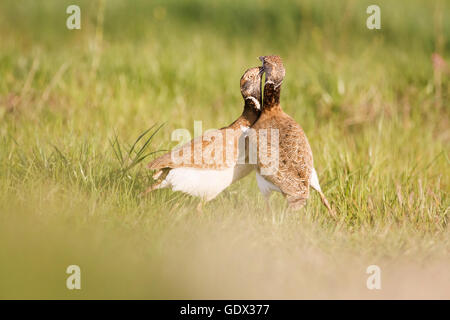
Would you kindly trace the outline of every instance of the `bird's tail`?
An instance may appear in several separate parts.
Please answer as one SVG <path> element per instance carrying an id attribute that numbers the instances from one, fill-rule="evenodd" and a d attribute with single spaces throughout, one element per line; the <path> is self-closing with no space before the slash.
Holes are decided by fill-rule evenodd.
<path id="1" fill-rule="evenodd" d="M 331 207 L 325 196 L 321 190 L 317 174 L 315 169 L 313 168 L 312 170 L 310 182 L 311 187 L 313 187 L 319 194 L 322 202 L 329 212 L 331 216 L 335 219 L 336 219 L 336 214 L 334 210 Z"/>

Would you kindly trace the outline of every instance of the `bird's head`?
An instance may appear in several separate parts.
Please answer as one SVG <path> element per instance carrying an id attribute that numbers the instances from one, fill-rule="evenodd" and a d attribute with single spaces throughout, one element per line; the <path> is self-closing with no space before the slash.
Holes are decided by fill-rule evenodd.
<path id="1" fill-rule="evenodd" d="M 278 87 L 282 82 L 285 76 L 285 69 L 282 61 L 280 57 L 276 55 L 272 55 L 268 56 L 263 56 L 259 57 L 263 65 L 262 68 L 266 75 L 265 83 L 273 83 L 275 87 Z"/>
<path id="2" fill-rule="evenodd" d="M 259 110 L 261 109 L 261 91 L 262 67 L 254 67 L 246 70 L 240 80 L 240 87 L 241 93 L 245 101 L 249 100 L 253 101 L 253 104 L 256 109 Z"/>

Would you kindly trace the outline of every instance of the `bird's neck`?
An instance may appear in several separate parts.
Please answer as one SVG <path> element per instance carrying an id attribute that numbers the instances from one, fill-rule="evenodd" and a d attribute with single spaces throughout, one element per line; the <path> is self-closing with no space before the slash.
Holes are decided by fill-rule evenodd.
<path id="1" fill-rule="evenodd" d="M 261 112 L 258 110 L 261 108 L 260 103 L 257 99 L 252 97 L 252 98 L 249 97 L 245 99 L 245 103 L 243 112 L 239 118 L 234 122 L 232 123 L 231 127 L 235 128 L 239 128 L 240 126 L 249 127 L 255 123 L 259 116 Z"/>
<path id="2" fill-rule="evenodd" d="M 277 85 L 275 85 L 273 81 L 269 81 L 265 83 L 264 88 L 263 110 L 263 112 L 273 111 L 275 109 L 280 109 L 281 111 L 280 101 L 281 87 L 281 83 Z"/>

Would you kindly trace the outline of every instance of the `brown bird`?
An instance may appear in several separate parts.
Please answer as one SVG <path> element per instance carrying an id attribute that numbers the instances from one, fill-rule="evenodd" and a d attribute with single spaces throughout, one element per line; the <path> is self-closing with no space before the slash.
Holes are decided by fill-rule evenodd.
<path id="1" fill-rule="evenodd" d="M 259 58 L 263 63 L 263 69 L 266 75 L 264 87 L 263 108 L 261 115 L 254 125 L 249 135 L 252 142 L 257 144 L 257 160 L 256 173 L 258 186 L 267 201 L 273 191 L 281 192 L 286 198 L 291 209 L 298 209 L 304 206 L 309 196 L 309 185 L 319 192 L 322 202 L 334 218 L 335 214 L 321 190 L 316 172 L 313 165 L 313 155 L 307 137 L 299 124 L 282 110 L 280 103 L 281 84 L 285 76 L 285 70 L 281 58 L 277 56 L 264 56 Z"/>
<path id="2" fill-rule="evenodd" d="M 157 182 L 144 193 L 163 188 L 170 188 L 174 191 L 181 191 L 190 195 L 199 197 L 206 201 L 210 201 L 231 184 L 245 176 L 253 170 L 254 166 L 245 163 L 245 141 L 243 133 L 256 121 L 261 112 L 261 84 L 262 72 L 261 68 L 257 67 L 246 70 L 240 80 L 240 88 L 244 101 L 244 110 L 240 117 L 227 127 L 208 132 L 173 150 L 161 156 L 149 163 L 148 168 L 156 171 L 153 177 Z"/>

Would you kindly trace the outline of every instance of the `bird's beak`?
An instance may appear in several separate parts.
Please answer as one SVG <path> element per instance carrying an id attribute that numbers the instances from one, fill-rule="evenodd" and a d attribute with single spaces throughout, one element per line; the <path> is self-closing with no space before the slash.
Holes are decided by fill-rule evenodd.
<path id="1" fill-rule="evenodd" d="M 263 74 L 265 70 L 264 66 L 264 62 L 265 56 L 260 56 L 259 59 L 262 63 L 262 67 L 261 65 L 259 75 L 262 75 Z"/>
<path id="2" fill-rule="evenodd" d="M 258 75 L 261 76 L 264 72 L 264 67 L 261 66 L 259 69 L 260 69 Z"/>

